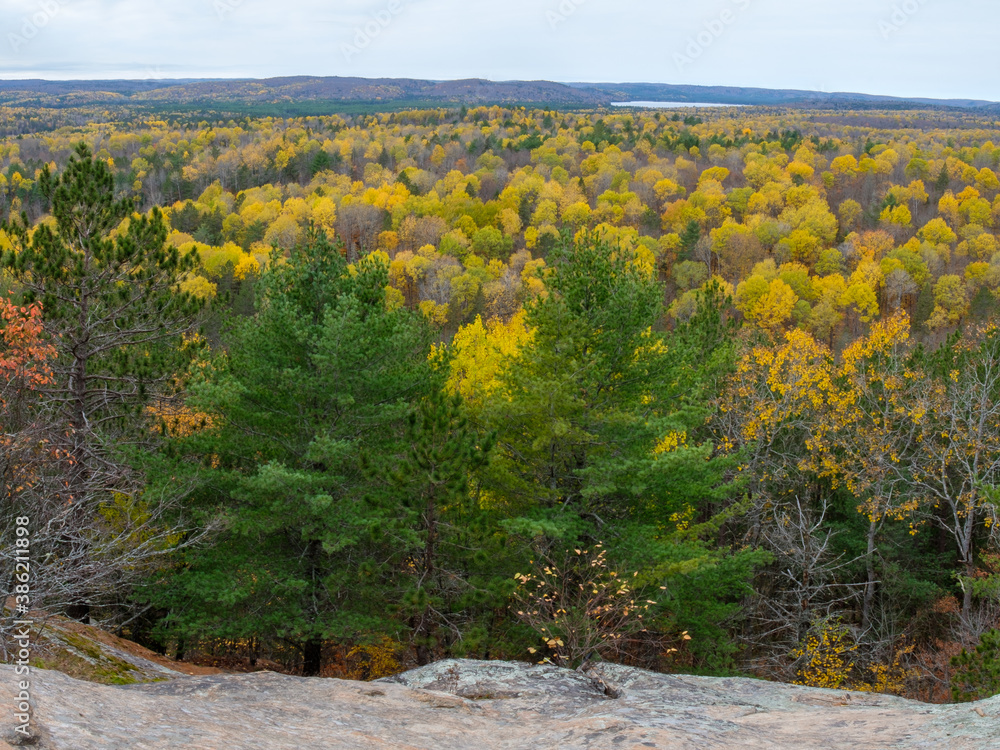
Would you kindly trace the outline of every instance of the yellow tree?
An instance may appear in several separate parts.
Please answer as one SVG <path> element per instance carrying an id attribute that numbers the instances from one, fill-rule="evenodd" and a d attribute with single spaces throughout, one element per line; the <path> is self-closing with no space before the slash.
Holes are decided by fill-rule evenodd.
<path id="1" fill-rule="evenodd" d="M 992 326 L 969 338 L 948 342 L 930 356 L 908 345 L 909 323 L 904 313 L 874 325 L 869 336 L 856 342 L 844 353 L 839 375 L 840 390 L 830 412 L 830 435 L 834 435 L 840 457 L 838 470 L 850 491 L 861 500 L 859 511 L 867 515 L 874 526 L 887 518 L 909 519 L 912 533 L 917 533 L 921 523 L 934 523 L 953 539 L 966 578 L 975 573 L 975 547 L 977 538 L 996 523 L 996 511 L 980 488 L 1000 480 L 1000 331 Z M 962 611 L 968 616 L 972 601 L 971 587 L 966 586 Z"/>
<path id="2" fill-rule="evenodd" d="M 904 458 L 898 444 L 908 445 L 918 442 L 922 419 L 926 411 L 919 387 L 923 375 L 908 366 L 909 320 L 903 312 L 876 323 L 867 337 L 857 340 L 844 351 L 835 379 L 838 387 L 829 393 L 824 432 L 830 440 L 830 460 L 826 471 L 837 481 L 842 481 L 859 503 L 857 511 L 868 518 L 866 561 L 867 578 L 862 609 L 862 627 L 866 630 L 871 621 L 876 583 L 875 560 L 877 537 L 886 520 L 908 518 L 917 509 L 905 471 Z"/>
<path id="3" fill-rule="evenodd" d="M 507 322 L 495 319 L 485 323 L 479 315 L 474 322 L 459 329 L 451 344 L 450 372 L 447 382 L 447 389 L 452 393 L 460 394 L 470 410 L 475 411 L 482 407 L 486 399 L 500 388 L 500 376 L 504 369 L 512 365 L 523 346 L 532 339 L 532 334 L 525 324 L 525 313 L 520 311 Z"/>
<path id="4" fill-rule="evenodd" d="M 962 277 L 955 275 L 945 275 L 940 277 L 934 288 L 934 296 L 935 306 L 931 316 L 927 323 L 928 328 L 933 330 L 958 325 L 968 312 L 969 304 L 969 295 Z"/>
<path id="5" fill-rule="evenodd" d="M 765 331 L 776 331 L 784 326 L 790 319 L 795 306 L 799 299 L 791 287 L 783 280 L 776 278 L 768 282 L 762 276 L 756 275 L 737 286 L 736 304 L 745 317 Z"/>
<path id="6" fill-rule="evenodd" d="M 802 330 L 791 330 L 773 345 L 754 347 L 741 358 L 720 405 L 718 421 L 723 448 L 738 449 L 743 463 L 738 469 L 747 482 L 749 505 L 747 542 L 768 548 L 776 559 L 764 591 L 747 605 L 747 616 L 757 621 L 759 632 L 766 633 L 768 648 L 777 645 L 780 656 L 802 641 L 811 626 L 852 593 L 839 584 L 837 571 L 844 566 L 831 543 L 834 535 L 826 524 L 831 484 L 820 480 L 835 474 L 837 467 L 825 413 L 836 390 L 833 380 L 834 364 L 831 351 Z"/>

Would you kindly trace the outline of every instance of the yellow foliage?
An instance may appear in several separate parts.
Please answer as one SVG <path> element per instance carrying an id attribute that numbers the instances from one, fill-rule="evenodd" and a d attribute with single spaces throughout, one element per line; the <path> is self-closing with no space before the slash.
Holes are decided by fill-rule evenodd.
<path id="1" fill-rule="evenodd" d="M 261 268 L 260 262 L 251 254 L 243 253 L 240 258 L 234 269 L 234 277 L 239 280 L 244 280 L 248 277 L 254 276 L 259 276 Z"/>
<path id="2" fill-rule="evenodd" d="M 836 621 L 826 621 L 820 625 L 818 629 L 808 635 L 804 644 L 791 651 L 790 656 L 794 659 L 803 661 L 794 684 L 831 689 L 847 688 L 853 668 L 857 645 L 846 626 Z"/>
<path id="3" fill-rule="evenodd" d="M 904 644 L 895 650 L 890 663 L 877 663 L 864 667 L 858 664 L 858 645 L 849 628 L 838 620 L 833 619 L 820 622 L 807 637 L 803 644 L 789 653 L 790 657 L 800 662 L 796 684 L 822 688 L 899 695 L 904 692 L 907 680 L 914 676 L 914 671 L 907 668 L 902 662 L 915 648 L 912 644 Z"/>
<path id="4" fill-rule="evenodd" d="M 217 289 L 216 285 L 204 277 L 196 275 L 189 275 L 180 284 L 181 291 L 192 295 L 201 299 L 213 299 L 217 294 Z"/>
<path id="5" fill-rule="evenodd" d="M 439 326 L 443 326 L 447 321 L 449 306 L 447 303 L 443 304 L 438 303 L 432 300 L 423 300 L 419 306 L 421 311 L 430 321 Z"/>
<path id="6" fill-rule="evenodd" d="M 379 643 L 357 646 L 351 649 L 347 654 L 348 658 L 355 657 L 361 657 L 362 663 L 346 675 L 346 679 L 359 680 L 376 680 L 399 673 L 403 669 L 397 657 L 403 649 L 401 644 L 384 635 Z"/>
<path id="7" fill-rule="evenodd" d="M 505 368 L 510 367 L 520 351 L 532 338 L 534 334 L 524 325 L 525 313 L 521 310 L 507 322 L 492 320 L 485 325 L 479 315 L 473 323 L 461 327 L 452 341 L 451 348 L 453 354 L 447 386 L 450 392 L 461 394 L 470 408 L 478 407 L 499 388 L 501 375 Z"/>
<path id="8" fill-rule="evenodd" d="M 741 283 L 737 290 L 737 305 L 747 318 L 764 330 L 774 331 L 782 327 L 790 318 L 798 297 L 789 285 L 780 279 L 774 279 L 768 284 L 759 276 L 750 279 L 762 279 L 757 285 L 762 285 L 759 294 L 751 294 L 751 288 Z"/>
<path id="9" fill-rule="evenodd" d="M 661 439 L 654 448 L 653 454 L 657 456 L 675 451 L 680 447 L 686 445 L 687 437 L 686 432 L 672 431 Z"/>

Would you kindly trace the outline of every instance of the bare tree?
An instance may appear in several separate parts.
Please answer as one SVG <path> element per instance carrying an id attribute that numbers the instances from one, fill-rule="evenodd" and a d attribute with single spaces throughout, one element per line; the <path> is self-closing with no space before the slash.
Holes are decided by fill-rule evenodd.
<path id="1" fill-rule="evenodd" d="M 753 627 L 750 637 L 758 653 L 763 653 L 764 662 L 778 663 L 796 646 L 803 641 L 814 623 L 844 612 L 859 596 L 863 584 L 843 583 L 844 572 L 857 561 L 835 551 L 832 545 L 835 535 L 826 522 L 829 505 L 825 499 L 813 510 L 796 497 L 793 502 L 772 508 L 768 522 L 761 525 L 762 545 L 774 555 L 774 563 L 764 571 L 755 596 L 750 604 L 748 618 Z"/>
<path id="2" fill-rule="evenodd" d="M 336 230 L 338 235 L 343 241 L 346 247 L 348 260 L 352 262 L 376 247 L 378 234 L 382 231 L 384 211 L 370 204 L 356 202 L 343 207 L 339 211 L 336 222 Z"/>
<path id="3" fill-rule="evenodd" d="M 899 308 L 903 300 L 912 295 L 916 295 L 920 290 L 908 272 L 903 269 L 896 269 L 887 276 L 885 282 L 885 289 L 886 299 L 889 309 L 894 310 Z"/>

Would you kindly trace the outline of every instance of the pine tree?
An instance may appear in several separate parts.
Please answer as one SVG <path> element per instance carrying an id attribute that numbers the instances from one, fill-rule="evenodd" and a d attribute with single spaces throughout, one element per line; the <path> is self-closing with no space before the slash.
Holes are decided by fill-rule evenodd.
<path id="1" fill-rule="evenodd" d="M 278 639 L 299 649 L 305 675 L 320 673 L 324 641 L 335 636 L 343 640 L 394 629 L 385 601 L 386 566 L 397 557 L 397 541 L 386 534 L 399 516 L 398 493 L 364 471 L 364 456 L 399 456 L 411 406 L 441 386 L 442 375 L 436 374 L 428 361 L 433 333 L 421 314 L 387 305 L 388 265 L 371 255 L 348 267 L 340 247 L 315 234 L 306 245 L 294 248 L 287 259 L 275 257 L 257 284 L 259 307 L 254 317 L 232 319 L 223 334 L 225 347 L 200 370 L 204 374 L 191 385 L 191 407 L 210 416 L 214 427 L 175 441 L 172 449 L 181 461 L 164 467 L 160 482 L 166 485 L 187 474 L 197 483 L 189 504 L 210 520 L 221 519 L 225 529 L 212 547 L 187 552 L 176 571 L 159 579 L 151 599 L 173 613 L 169 621 L 179 637 L 256 638 L 273 642 Z"/>
<path id="2" fill-rule="evenodd" d="M 736 471 L 732 457 L 719 456 L 705 426 L 709 399 L 733 362 L 732 330 L 722 316 L 723 299 L 715 286 L 699 298 L 699 313 L 671 335 L 661 331 L 663 287 L 627 250 L 591 236 L 573 243 L 566 239 L 551 259 L 553 269 L 545 281 L 548 294 L 527 309 L 527 322 L 534 335 L 501 376 L 501 384 L 482 412 L 483 425 L 498 431 L 496 455 L 482 480 L 511 516 L 502 526 L 526 543 L 535 559 L 589 546 L 604 538 L 611 566 L 636 571 L 653 596 L 669 581 L 676 600 L 650 614 L 650 628 L 685 610 L 731 614 L 721 601 L 746 590 L 747 577 L 761 558 L 713 549 L 699 537 L 717 534 L 724 517 L 740 509 L 729 500 L 738 487 L 729 477 Z M 711 623 L 688 621 L 684 627 L 717 640 L 721 634 Z"/>
<path id="3" fill-rule="evenodd" d="M 97 471 L 112 445 L 136 439 L 144 408 L 157 396 L 165 393 L 182 360 L 179 356 L 183 337 L 194 330 L 202 302 L 179 290 L 179 283 L 197 262 L 197 255 L 182 256 L 166 244 L 167 228 L 161 213 L 155 208 L 148 217 L 135 215 L 133 199 L 114 197 L 114 178 L 106 162 L 93 158 L 87 146 L 80 144 L 64 173 L 54 177 L 46 167 L 40 178 L 43 193 L 50 202 L 54 226 L 44 222 L 32 231 L 25 216 L 4 227 L 15 239 L 15 247 L 2 258 L 27 303 L 41 302 L 44 312 L 44 326 L 60 353 L 53 366 L 57 382 L 46 394 L 59 407 L 74 436 L 73 452 L 83 476 Z"/>
<path id="4" fill-rule="evenodd" d="M 951 660 L 952 667 L 956 670 L 951 681 L 952 700 L 964 702 L 989 698 L 1000 693 L 1000 630 L 995 629 L 984 633 L 974 651 L 970 653 L 965 649 Z"/>
<path id="5" fill-rule="evenodd" d="M 58 426 L 50 437 L 52 446 L 70 458 L 64 464 L 67 501 L 75 510 L 63 522 L 64 549 L 57 553 L 67 561 L 65 568 L 89 570 L 88 561 L 101 546 L 94 533 L 115 506 L 120 516 L 126 506 L 136 511 L 135 517 L 117 520 L 128 524 L 157 514 L 148 504 L 138 511 L 142 482 L 125 457 L 126 451 L 151 441 L 153 433 L 147 407 L 171 391 L 171 382 L 186 357 L 183 337 L 194 330 L 202 303 L 179 290 L 179 283 L 198 261 L 194 254 L 184 257 L 166 244 L 167 228 L 161 213 L 155 208 L 148 217 L 137 215 L 132 198 L 115 198 L 113 173 L 104 161 L 93 158 L 88 148 L 80 143 L 64 172 L 54 177 L 46 166 L 38 180 L 54 221 L 31 227 L 25 214 L 4 224 L 13 246 L 1 260 L 23 302 L 42 304 L 44 330 L 59 354 L 52 364 L 54 381 L 45 387 L 45 401 L 55 412 Z M 78 601 L 67 612 L 82 618 L 90 611 L 86 601 Z M 121 550 L 121 554 L 133 556 L 127 567 L 137 571 L 136 550 Z M 77 589 L 72 581 L 63 582 L 68 591 Z M 104 563 L 113 569 L 114 559 Z"/>
<path id="6" fill-rule="evenodd" d="M 934 184 L 936 191 L 943 193 L 948 187 L 950 183 L 950 177 L 946 166 L 943 166 Z"/>
<path id="7" fill-rule="evenodd" d="M 398 570 L 410 571 L 403 584 L 401 613 L 409 622 L 419 665 L 429 664 L 442 633 L 459 633 L 459 637 L 470 629 L 470 595 L 474 600 L 476 592 L 499 591 L 501 596 L 488 596 L 479 605 L 503 606 L 503 587 L 495 580 L 488 580 L 486 586 L 478 586 L 470 578 L 493 579 L 488 570 L 498 562 L 483 554 L 490 546 L 489 534 L 480 533 L 490 526 L 488 515 L 470 492 L 470 477 L 488 461 L 495 436 L 484 435 L 471 426 L 459 396 L 448 397 L 441 391 L 431 394 L 409 415 L 403 457 L 383 456 L 380 461 L 391 477 L 391 485 L 400 492 L 399 514 L 394 522 L 395 536 L 403 542 L 399 549 Z"/>
<path id="8" fill-rule="evenodd" d="M 689 221 L 681 235 L 681 248 L 678 256 L 678 260 L 690 260 L 691 254 L 701 238 L 701 228 L 696 220 Z"/>
<path id="9" fill-rule="evenodd" d="M 486 424 L 499 430 L 498 489 L 502 486 L 516 505 L 581 508 L 593 462 L 611 457 L 625 448 L 607 432 L 624 428 L 620 436 L 629 445 L 642 438 L 627 427 L 632 416 L 644 411 L 641 401 L 650 388 L 657 388 L 666 369 L 660 366 L 664 352 L 655 345 L 657 335 L 648 335 L 662 313 L 662 289 L 634 260 L 633 255 L 594 238 L 574 244 L 565 239 L 552 258 L 553 270 L 545 281 L 550 295 L 540 299 L 527 310 L 527 325 L 536 331 L 532 342 L 506 372 L 502 389 L 511 399 L 495 399 Z"/>

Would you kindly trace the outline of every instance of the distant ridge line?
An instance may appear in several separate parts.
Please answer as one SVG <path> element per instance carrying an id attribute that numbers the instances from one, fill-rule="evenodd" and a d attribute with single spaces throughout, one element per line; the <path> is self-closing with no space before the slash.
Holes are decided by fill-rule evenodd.
<path id="1" fill-rule="evenodd" d="M 254 79 L 245 78 L 233 79 L 125 79 L 56 81 L 40 79 L 0 80 L 0 104 L 27 103 L 38 97 L 50 97 L 54 106 L 78 106 L 89 103 L 151 104 L 188 103 L 232 103 L 263 104 L 296 101 L 397 104 L 412 101 L 442 105 L 522 104 L 597 107 L 628 101 L 669 101 L 807 108 L 843 108 L 851 105 L 869 108 L 936 107 L 1000 113 L 1000 104 L 988 100 L 899 97 L 857 93 L 723 86 L 705 86 L 653 83 L 604 83 L 536 81 L 493 81 L 476 78 L 442 81 L 401 78 L 322 77 L 301 75 Z"/>

